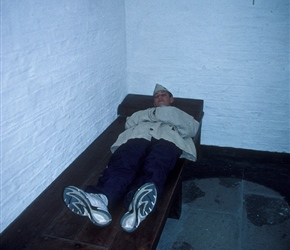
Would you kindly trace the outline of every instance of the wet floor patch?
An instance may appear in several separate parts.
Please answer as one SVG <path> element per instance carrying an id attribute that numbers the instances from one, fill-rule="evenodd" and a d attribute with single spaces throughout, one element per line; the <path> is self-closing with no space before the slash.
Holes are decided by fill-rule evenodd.
<path id="1" fill-rule="evenodd" d="M 283 199 L 267 197 L 258 195 L 245 195 L 245 203 L 246 207 L 247 217 L 255 226 L 274 225 L 281 223 L 290 218 L 290 207 Z"/>
<path id="2" fill-rule="evenodd" d="M 219 178 L 219 183 L 220 185 L 225 187 L 228 188 L 233 188 L 237 187 L 240 183 L 241 181 L 239 179 L 233 178 Z"/>
<path id="3" fill-rule="evenodd" d="M 183 203 L 189 203 L 197 199 L 198 198 L 205 196 L 205 192 L 204 192 L 196 185 L 194 181 L 186 181 L 188 182 L 184 182 L 183 185 L 182 190 L 183 188 L 182 195 Z"/>
<path id="4" fill-rule="evenodd" d="M 183 182 L 183 200 L 181 216 L 179 220 L 169 219 L 167 221 L 158 245 L 157 250 L 215 250 L 219 249 L 226 250 L 239 250 L 243 249 L 260 250 L 260 249 L 267 250 L 290 250 L 290 209 L 287 203 L 282 196 L 272 190 L 258 184 L 236 178 L 209 178 L 207 179 L 200 179 L 188 180 Z"/>
<path id="5" fill-rule="evenodd" d="M 214 210 L 222 212 L 235 212 L 239 211 L 242 204 L 241 193 L 242 187 L 241 183 L 241 179 L 229 178 L 212 178 L 208 179 L 197 179 L 183 182 L 183 203 L 188 204 L 192 204 L 194 207 L 199 209 Z"/>
<path id="6" fill-rule="evenodd" d="M 194 250 L 193 246 L 190 244 L 186 242 L 174 242 L 173 247 L 172 245 L 172 250 Z"/>

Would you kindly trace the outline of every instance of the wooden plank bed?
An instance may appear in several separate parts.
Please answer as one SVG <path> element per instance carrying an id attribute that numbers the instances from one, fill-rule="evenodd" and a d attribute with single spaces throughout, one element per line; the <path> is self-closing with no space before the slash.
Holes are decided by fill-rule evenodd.
<path id="1" fill-rule="evenodd" d="M 187 161 L 181 158 L 169 176 L 162 194 L 158 201 L 155 209 L 134 233 L 127 233 L 120 227 L 119 222 L 123 214 L 126 212 L 122 204 L 118 204 L 111 212 L 113 220 L 109 226 L 101 228 L 96 226 L 86 217 L 81 217 L 74 214 L 67 209 L 62 199 L 62 193 L 65 186 L 72 185 L 82 188 L 95 184 L 100 173 L 104 170 L 111 155 L 110 147 L 114 142 L 119 134 L 123 131 L 126 118 L 136 111 L 148 108 L 152 106 L 153 100 L 152 96 L 129 94 L 118 107 L 118 118 L 84 151 L 51 185 L 1 234 L 1 248 L 6 250 L 11 249 L 73 249 L 77 248 L 84 249 L 110 249 L 115 250 L 124 249 L 128 250 L 133 249 L 155 249 L 157 245 L 165 223 L 168 217 L 179 218 L 181 211 L 181 200 L 182 188 L 181 177 Z M 203 112 L 203 100 L 179 98 L 175 98 L 174 106 L 175 106 L 191 115 L 202 124 Z M 194 140 L 199 156 L 199 151 L 201 131 L 201 125 L 199 131 Z"/>

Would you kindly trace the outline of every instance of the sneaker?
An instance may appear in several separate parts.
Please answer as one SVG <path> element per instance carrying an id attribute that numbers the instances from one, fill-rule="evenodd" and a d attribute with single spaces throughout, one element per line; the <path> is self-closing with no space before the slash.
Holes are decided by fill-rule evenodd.
<path id="1" fill-rule="evenodd" d="M 97 194 L 87 193 L 80 189 L 73 186 L 69 186 L 64 189 L 63 195 L 63 199 L 69 209 L 73 212 L 77 214 L 82 216 L 86 216 L 95 224 L 99 226 L 106 226 L 111 222 L 112 218 L 109 212 L 107 207 L 108 203 L 107 197 L 102 194 Z"/>
<path id="2" fill-rule="evenodd" d="M 120 222 L 121 226 L 124 230 L 128 232 L 132 232 L 136 230 L 140 224 L 148 215 L 153 209 L 156 203 L 157 199 L 157 191 L 155 185 L 152 183 L 146 183 L 137 190 L 129 207 L 129 211 L 124 214 Z"/>

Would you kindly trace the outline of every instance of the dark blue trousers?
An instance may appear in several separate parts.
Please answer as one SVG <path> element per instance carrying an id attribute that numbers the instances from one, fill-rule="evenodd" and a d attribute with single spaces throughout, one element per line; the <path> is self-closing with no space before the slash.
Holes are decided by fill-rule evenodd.
<path id="1" fill-rule="evenodd" d="M 157 140 L 153 138 L 151 141 L 137 138 L 138 139 L 131 139 L 117 149 L 112 155 L 108 164 L 108 166 L 100 177 L 97 185 L 87 187 L 86 192 L 95 193 L 101 193 L 107 196 L 110 205 L 114 204 L 124 197 L 125 207 L 130 203 L 136 190 L 145 183 L 152 182 L 156 185 L 158 195 L 162 194 L 163 187 L 169 173 L 175 165 L 182 152 L 181 150 L 172 143 L 163 139 Z"/>

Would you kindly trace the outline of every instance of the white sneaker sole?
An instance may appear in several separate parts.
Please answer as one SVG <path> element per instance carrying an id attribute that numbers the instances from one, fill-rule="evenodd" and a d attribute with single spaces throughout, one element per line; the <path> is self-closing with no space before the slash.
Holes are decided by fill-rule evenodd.
<path id="1" fill-rule="evenodd" d="M 92 222 L 98 226 L 105 226 L 109 224 L 110 224 L 111 220 L 112 220 L 111 215 L 107 212 L 97 207 L 92 206 L 86 196 L 84 191 L 78 188 L 73 186 L 69 186 L 64 189 L 63 194 L 63 199 L 68 208 L 73 212 L 78 215 L 83 216 L 87 216 Z"/>
<path id="2" fill-rule="evenodd" d="M 136 230 L 140 224 L 148 215 L 153 209 L 156 203 L 157 199 L 157 191 L 155 185 L 152 183 L 146 183 L 137 190 L 130 205 L 129 210 L 129 211 L 124 214 L 120 222 L 121 226 L 124 230 L 128 232 L 132 232 Z"/>

